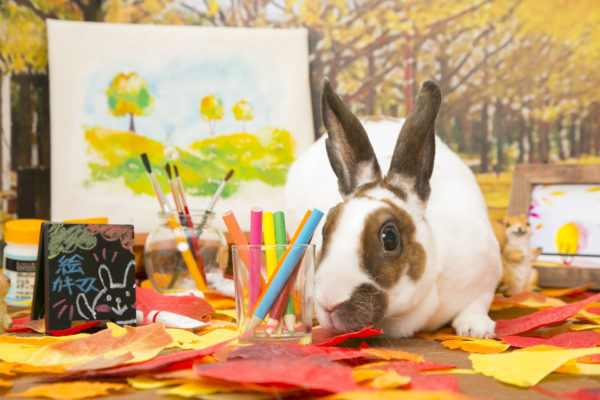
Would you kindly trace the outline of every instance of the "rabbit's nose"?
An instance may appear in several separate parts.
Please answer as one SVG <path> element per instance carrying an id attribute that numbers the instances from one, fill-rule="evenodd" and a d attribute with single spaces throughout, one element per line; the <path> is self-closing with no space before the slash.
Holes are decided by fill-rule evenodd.
<path id="1" fill-rule="evenodd" d="M 342 305 L 346 302 L 345 301 L 341 301 L 332 305 L 325 305 L 321 304 L 324 311 L 325 311 L 328 313 L 332 313 Z"/>

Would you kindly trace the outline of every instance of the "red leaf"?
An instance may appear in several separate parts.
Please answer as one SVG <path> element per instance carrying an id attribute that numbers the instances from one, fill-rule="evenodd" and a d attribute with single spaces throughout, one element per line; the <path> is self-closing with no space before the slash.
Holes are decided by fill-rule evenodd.
<path id="1" fill-rule="evenodd" d="M 583 357 L 579 357 L 575 360 L 578 362 L 585 363 L 592 363 L 590 364 L 600 363 L 600 354 L 590 354 L 592 355 L 581 356 Z"/>
<path id="2" fill-rule="evenodd" d="M 228 344 L 231 341 L 226 341 L 203 349 L 188 351 L 177 352 L 155 357 L 155 358 L 144 362 L 99 370 L 86 371 L 46 378 L 47 381 L 62 380 L 85 379 L 95 377 L 123 377 L 158 371 L 177 363 L 183 363 L 180 365 L 190 365 L 182 362 L 204 357 L 213 353 Z"/>
<path id="3" fill-rule="evenodd" d="M 451 365 L 441 364 L 431 361 L 413 361 L 401 360 L 399 361 L 389 362 L 389 363 L 374 367 L 371 368 L 376 369 L 381 369 L 386 370 L 393 369 L 400 374 L 408 370 L 417 371 L 425 371 L 446 370 L 453 369 L 457 367 Z"/>
<path id="4" fill-rule="evenodd" d="M 529 332 L 541 327 L 557 323 L 573 316 L 582 308 L 586 305 L 600 299 L 600 293 L 599 293 L 584 300 L 566 305 L 543 310 L 518 318 L 510 320 L 500 320 L 496 322 L 496 336 L 506 336 Z"/>
<path id="5" fill-rule="evenodd" d="M 194 365 L 194 370 L 199 376 L 232 382 L 262 384 L 287 384 L 299 388 L 334 393 L 361 389 L 352 378 L 352 368 L 320 358 L 309 357 L 305 358 L 290 358 L 279 357 L 267 359 L 247 359 Z"/>
<path id="6" fill-rule="evenodd" d="M 326 347 L 334 346 L 347 340 L 353 338 L 364 338 L 379 335 L 383 333 L 382 329 L 377 329 L 370 326 L 358 331 L 336 335 L 336 333 L 319 327 L 312 330 L 312 341 L 314 345 Z"/>
<path id="7" fill-rule="evenodd" d="M 573 392 L 564 392 L 560 393 L 560 396 L 575 400 L 600 400 L 600 387 L 591 387 L 589 388 L 581 388 Z"/>
<path id="8" fill-rule="evenodd" d="M 63 336 L 72 335 L 89 329 L 101 323 L 101 321 L 91 321 L 62 330 L 49 330 L 45 332 L 53 336 Z"/>
<path id="9" fill-rule="evenodd" d="M 136 309 L 144 313 L 145 317 L 149 311 L 155 310 L 172 312 L 198 320 L 202 320 L 203 317 L 214 312 L 213 307 L 205 300 L 199 297 L 193 296 L 169 296 L 161 294 L 154 290 L 136 287 Z"/>
<path id="10" fill-rule="evenodd" d="M 357 358 L 370 357 L 371 355 L 356 349 L 339 348 L 331 347 L 322 347 L 311 345 L 294 344 L 290 343 L 284 344 L 259 343 L 249 346 L 240 347 L 229 354 L 227 360 L 242 359 L 259 359 L 280 358 L 297 358 L 313 356 L 321 356 L 330 361 L 352 359 Z"/>
<path id="11" fill-rule="evenodd" d="M 539 337 L 509 336 L 503 336 L 499 338 L 506 343 L 516 347 L 530 347 L 538 345 L 546 345 L 564 348 L 579 348 L 594 347 L 600 343 L 600 333 L 591 331 L 581 331 L 577 332 L 568 332 L 547 338 Z"/>
<path id="12" fill-rule="evenodd" d="M 592 308 L 587 308 L 586 311 L 593 314 L 598 315 L 600 315 L 600 307 L 590 307 Z"/>
<path id="13" fill-rule="evenodd" d="M 443 391 L 459 392 L 460 383 L 456 377 L 446 374 L 422 374 L 415 372 L 411 372 L 409 373 L 403 372 L 402 375 L 406 375 L 410 377 L 411 381 L 408 387 L 414 390 Z"/>

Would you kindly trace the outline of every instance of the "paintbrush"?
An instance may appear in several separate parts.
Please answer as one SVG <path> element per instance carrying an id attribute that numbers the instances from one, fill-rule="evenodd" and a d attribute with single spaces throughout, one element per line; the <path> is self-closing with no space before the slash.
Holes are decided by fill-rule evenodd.
<path id="1" fill-rule="evenodd" d="M 235 170 L 231 169 L 226 175 L 224 179 L 222 180 L 215 193 L 211 199 L 206 209 L 209 213 L 210 212 L 212 211 L 217 201 L 220 197 L 224 189 L 227 182 L 232 176 Z"/>
<path id="2" fill-rule="evenodd" d="M 200 248 L 197 238 L 196 231 L 194 227 L 190 212 L 187 206 L 183 189 L 183 185 L 178 172 L 177 166 L 174 165 L 174 169 L 177 182 L 178 190 L 176 190 L 175 183 L 172 178 L 171 167 L 168 162 L 165 166 L 172 192 L 179 215 L 183 224 L 185 224 L 188 228 L 190 242 L 194 252 L 195 258 L 205 282 L 206 282 L 206 276 L 204 268 L 204 264 L 199 250 Z M 179 278 L 180 270 L 176 269 L 168 285 L 169 290 L 173 288 L 178 278 Z"/>
<path id="3" fill-rule="evenodd" d="M 171 229 L 178 245 L 177 248 L 181 253 L 184 261 L 198 289 L 203 292 L 206 291 L 206 283 L 199 269 L 195 259 L 190 250 L 183 230 L 171 208 L 167 201 L 165 196 L 154 176 L 146 152 L 141 155 L 142 160 L 152 184 L 155 193 L 158 199 L 161 208 L 167 219 L 167 223 Z"/>
<path id="4" fill-rule="evenodd" d="M 205 210 L 203 218 L 199 225 L 200 235 L 207 221 L 208 217 L 214 208 L 217 201 L 220 197 L 223 191 L 228 180 L 233 176 L 234 170 L 232 169 L 228 171 L 225 177 L 221 182 L 218 187 L 216 191 Z"/>
<path id="5" fill-rule="evenodd" d="M 177 164 L 173 166 L 174 170 L 176 179 L 178 186 L 179 193 L 184 212 L 187 216 L 190 216 L 189 208 L 188 208 L 183 188 L 183 184 L 179 175 Z"/>
<path id="6" fill-rule="evenodd" d="M 183 215 L 183 210 L 182 205 L 179 198 L 178 193 L 175 187 L 175 183 L 174 183 L 172 178 L 171 167 L 169 163 L 165 163 L 165 170 L 167 174 L 172 194 L 177 211 L 180 215 Z"/>

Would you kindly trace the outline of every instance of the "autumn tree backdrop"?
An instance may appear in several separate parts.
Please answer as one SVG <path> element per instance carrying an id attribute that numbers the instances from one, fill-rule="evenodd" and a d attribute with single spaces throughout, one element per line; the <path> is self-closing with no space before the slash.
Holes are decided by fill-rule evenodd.
<path id="1" fill-rule="evenodd" d="M 311 77 L 316 134 L 321 135 L 318 107 L 321 80 L 326 77 L 357 114 L 403 117 L 411 107 L 421 82 L 432 78 L 439 82 L 445 97 L 437 125 L 437 133 L 458 152 L 478 176 L 491 209 L 500 213 L 507 205 L 512 166 L 519 162 L 600 162 L 600 29 L 600 5 L 597 1 L 537 0 L 414 0 L 381 1 L 375 0 L 240 0 L 232 1 L 142 0 L 133 2 L 125 0 L 67 0 L 52 2 L 37 0 L 6 0 L 0 6 L 0 52 L 3 191 L 11 190 L 9 170 L 49 165 L 48 93 L 44 19 L 49 18 L 75 19 L 111 22 L 256 27 L 305 27 L 310 31 Z"/>

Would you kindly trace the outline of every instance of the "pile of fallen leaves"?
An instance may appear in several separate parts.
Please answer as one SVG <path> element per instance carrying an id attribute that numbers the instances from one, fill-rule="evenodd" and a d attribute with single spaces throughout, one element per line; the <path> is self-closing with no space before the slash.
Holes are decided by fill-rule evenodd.
<path id="1" fill-rule="evenodd" d="M 141 290 L 138 294 L 137 308 L 154 307 L 159 300 L 162 308 L 210 321 L 209 325 L 197 332 L 166 328 L 158 322 L 133 328 L 108 324 L 108 328 L 92 334 L 81 333 L 62 336 L 30 336 L 0 335 L 0 386 L 8 397 L 44 397 L 56 399 L 79 399 L 110 394 L 115 392 L 152 389 L 161 394 L 186 397 L 254 399 L 292 397 L 315 397 L 331 399 L 469 399 L 461 392 L 456 373 L 482 374 L 516 387 L 533 387 L 552 373 L 600 375 L 600 294 L 587 292 L 588 286 L 575 289 L 520 293 L 509 297 L 497 295 L 491 309 L 491 315 L 497 322 L 496 339 L 480 339 L 455 336 L 447 329 L 434 333 L 417 335 L 423 340 L 439 340 L 445 347 L 471 353 L 472 369 L 459 369 L 423 359 L 420 355 L 394 349 L 371 348 L 364 342 L 357 348 L 342 347 L 345 340 L 381 335 L 381 330 L 370 328 L 340 336 L 315 327 L 312 345 L 255 343 L 240 345 L 235 325 L 232 299 L 208 293 L 206 300 L 195 298 L 188 307 L 182 299 L 165 299 L 156 293 Z M 38 374 L 36 384 L 26 392 L 12 393 L 12 382 L 25 374 Z M 574 392 L 558 394 L 565 399 L 600 399 L 600 388 L 582 388 Z M 34 321 L 18 321 L 15 330 L 39 330 Z"/>

